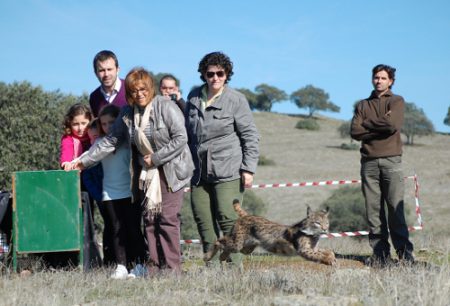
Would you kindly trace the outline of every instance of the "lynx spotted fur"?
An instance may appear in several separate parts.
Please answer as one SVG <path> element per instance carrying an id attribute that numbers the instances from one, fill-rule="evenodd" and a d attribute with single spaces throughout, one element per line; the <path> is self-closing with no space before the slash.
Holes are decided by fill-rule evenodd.
<path id="1" fill-rule="evenodd" d="M 242 209 L 239 202 L 236 199 L 233 204 L 235 210 L 239 216 L 230 235 L 224 236 L 216 241 L 213 248 L 205 255 L 204 259 L 206 262 L 211 260 L 214 255 L 220 250 L 222 250 L 220 257 L 221 262 L 227 260 L 230 254 L 239 252 L 247 255 L 253 252 L 254 249 L 259 246 L 272 253 L 286 256 L 299 255 L 309 260 L 323 263 L 328 265 L 332 265 L 336 262 L 334 252 L 330 250 L 319 249 L 317 245 L 321 234 L 327 233 L 329 228 L 328 209 L 314 212 L 308 206 L 307 211 L 307 217 L 301 221 L 291 226 L 282 225 L 268 220 L 262 217 L 249 215 Z"/>

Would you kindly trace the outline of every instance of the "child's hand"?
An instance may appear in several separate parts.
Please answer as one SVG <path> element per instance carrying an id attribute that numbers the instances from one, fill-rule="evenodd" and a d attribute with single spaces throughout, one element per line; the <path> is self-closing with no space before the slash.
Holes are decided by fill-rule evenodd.
<path id="1" fill-rule="evenodd" d="M 63 162 L 61 165 L 61 167 L 63 170 L 68 171 L 72 170 L 72 166 L 71 162 Z"/>
<path id="2" fill-rule="evenodd" d="M 150 168 L 154 166 L 151 158 L 151 154 L 147 154 L 149 155 L 145 155 L 143 158 L 144 161 L 146 166 L 148 167 L 146 168 Z"/>

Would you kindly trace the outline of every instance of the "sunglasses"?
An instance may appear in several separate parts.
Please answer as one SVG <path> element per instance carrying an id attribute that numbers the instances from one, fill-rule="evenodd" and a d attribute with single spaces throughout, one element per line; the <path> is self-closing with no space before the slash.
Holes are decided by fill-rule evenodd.
<path id="1" fill-rule="evenodd" d="M 213 71 L 207 71 L 206 74 L 207 78 L 213 78 L 216 74 L 218 78 L 221 78 L 225 76 L 225 72 L 223 71 L 211 72 Z"/>

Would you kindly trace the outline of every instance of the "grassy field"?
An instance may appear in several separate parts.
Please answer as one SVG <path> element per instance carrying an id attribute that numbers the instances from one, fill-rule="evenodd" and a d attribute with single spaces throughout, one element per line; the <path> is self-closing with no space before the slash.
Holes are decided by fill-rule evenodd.
<path id="1" fill-rule="evenodd" d="M 366 239 L 344 238 L 322 239 L 319 246 L 333 249 L 338 255 L 337 266 L 331 267 L 298 259 L 269 256 L 249 256 L 245 258 L 243 270 L 229 267 L 206 268 L 199 259 L 200 255 L 196 246 L 192 246 L 181 277 L 166 275 L 154 278 L 119 281 L 109 279 L 109 270 L 103 269 L 84 274 L 78 271 L 42 271 L 37 268 L 29 277 L 12 273 L 3 266 L 0 273 L 0 305 L 344 305 L 449 305 L 450 297 L 449 239 L 450 229 L 447 225 L 447 220 L 450 215 L 450 206 L 446 204 L 450 196 L 450 171 L 448 155 L 450 151 L 450 135 L 436 135 L 432 137 L 417 138 L 415 146 L 405 146 L 403 160 L 405 175 L 411 175 L 415 173 L 419 176 L 421 206 L 425 230 L 412 233 L 418 263 L 412 266 L 395 266 L 389 269 L 374 269 L 364 266 L 362 260 L 371 253 Z M 261 137 L 261 154 L 274 161 L 275 165 L 259 167 L 255 179 L 255 184 L 351 179 L 359 179 L 359 151 L 340 150 L 340 145 L 351 140 L 340 139 L 337 128 L 342 122 L 319 117 L 320 131 L 309 131 L 294 129 L 299 117 L 268 113 L 256 113 L 255 118 Z M 254 190 L 256 194 L 268 203 L 268 218 L 286 224 L 301 220 L 306 214 L 306 204 L 316 207 L 329 197 L 338 186 L 278 188 Z M 413 184 L 407 182 L 406 202 L 414 212 Z"/>

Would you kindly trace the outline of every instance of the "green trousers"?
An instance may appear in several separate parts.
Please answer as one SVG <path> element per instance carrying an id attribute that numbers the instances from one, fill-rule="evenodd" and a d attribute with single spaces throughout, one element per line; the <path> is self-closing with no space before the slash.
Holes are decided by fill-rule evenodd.
<path id="1" fill-rule="evenodd" d="M 204 254 L 212 247 L 214 243 L 220 236 L 220 234 L 226 235 L 230 233 L 238 217 L 232 205 L 234 199 L 238 199 L 242 204 L 244 189 L 239 179 L 227 182 L 215 183 L 208 183 L 203 181 L 197 186 L 192 186 L 191 191 L 191 202 L 194 219 L 195 219 L 202 242 L 203 248 Z M 240 263 L 242 259 L 241 254 L 232 254 L 231 258 L 233 263 Z"/>

